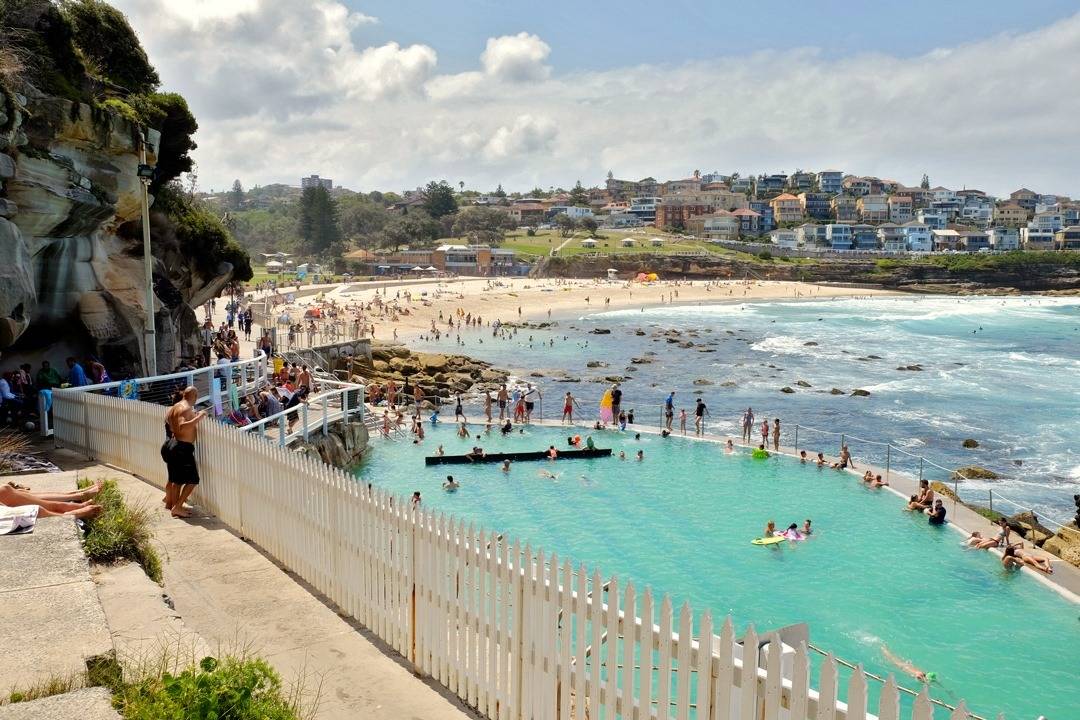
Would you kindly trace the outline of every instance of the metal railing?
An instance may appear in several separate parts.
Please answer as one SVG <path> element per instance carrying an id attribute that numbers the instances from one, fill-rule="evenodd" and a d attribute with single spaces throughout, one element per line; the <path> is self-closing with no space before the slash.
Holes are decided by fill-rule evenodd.
<path id="1" fill-rule="evenodd" d="M 365 415 L 364 386 L 325 378 L 318 381 L 324 390 L 308 397 L 293 407 L 238 427 L 241 431 L 255 434 L 262 438 L 273 439 L 282 447 L 298 439 L 309 440 L 312 432 L 328 435 L 330 423 L 359 419 L 362 423 Z"/>

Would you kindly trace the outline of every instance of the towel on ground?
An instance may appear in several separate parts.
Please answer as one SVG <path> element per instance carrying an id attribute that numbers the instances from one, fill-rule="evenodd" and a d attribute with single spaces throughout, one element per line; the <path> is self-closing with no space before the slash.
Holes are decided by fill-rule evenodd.
<path id="1" fill-rule="evenodd" d="M 38 515 L 39 507 L 35 505 L 12 506 L 0 506 L 0 535 L 29 533 L 33 531 Z"/>

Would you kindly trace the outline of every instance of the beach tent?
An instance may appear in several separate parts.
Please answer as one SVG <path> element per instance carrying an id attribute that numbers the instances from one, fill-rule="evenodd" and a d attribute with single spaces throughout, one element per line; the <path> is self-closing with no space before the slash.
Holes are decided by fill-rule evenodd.
<path id="1" fill-rule="evenodd" d="M 606 271 L 608 279 L 617 279 L 618 270 L 614 268 L 608 268 Z"/>
<path id="2" fill-rule="evenodd" d="M 582 247 L 591 248 L 595 248 L 598 244 L 596 240 L 592 239 L 585 239 L 580 242 Z"/>
<path id="3" fill-rule="evenodd" d="M 627 237 L 621 240 L 620 242 L 623 247 L 633 247 L 635 244 L 635 239 Z"/>
<path id="4" fill-rule="evenodd" d="M 279 269 L 283 267 L 282 263 L 278 261 L 271 260 L 266 263 L 265 266 L 268 270 L 273 269 Z"/>
<path id="5" fill-rule="evenodd" d="M 660 246 L 664 244 L 664 239 L 656 237 L 650 239 L 651 245 L 656 246 Z"/>
<path id="6" fill-rule="evenodd" d="M 425 271 L 432 272 L 437 272 L 438 270 L 436 267 L 432 266 L 428 266 Z"/>
<path id="7" fill-rule="evenodd" d="M 423 268 L 419 266 L 416 266 L 412 268 L 412 271 L 416 272 L 420 272 L 423 271 Z"/>

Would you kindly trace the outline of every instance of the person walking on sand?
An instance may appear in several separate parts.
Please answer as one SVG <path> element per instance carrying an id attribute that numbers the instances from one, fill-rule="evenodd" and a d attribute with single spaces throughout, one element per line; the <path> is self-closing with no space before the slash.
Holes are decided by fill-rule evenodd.
<path id="1" fill-rule="evenodd" d="M 198 394 L 194 387 L 188 386 L 181 392 L 181 399 L 167 410 L 165 415 L 166 431 L 166 441 L 161 450 L 161 455 L 167 466 L 168 477 L 165 492 L 164 504 L 174 517 L 181 518 L 190 517 L 190 512 L 185 509 L 184 504 L 200 481 L 195 455 L 195 447 L 198 423 L 208 414 L 205 410 L 196 412 L 193 405 L 197 402 Z"/>
<path id="2" fill-rule="evenodd" d="M 748 407 L 744 413 L 742 419 L 742 437 L 743 441 L 749 443 L 751 439 L 751 434 L 755 418 L 752 407 Z"/>
<path id="3" fill-rule="evenodd" d="M 780 432 L 781 422 L 779 418 L 775 418 L 772 431 L 773 445 L 775 451 L 779 451 L 780 447 Z"/>

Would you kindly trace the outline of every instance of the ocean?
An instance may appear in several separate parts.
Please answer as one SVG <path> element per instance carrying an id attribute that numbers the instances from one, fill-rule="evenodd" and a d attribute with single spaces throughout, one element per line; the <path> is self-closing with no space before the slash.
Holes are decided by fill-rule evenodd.
<path id="1" fill-rule="evenodd" d="M 963 498 L 1009 512 L 1028 505 L 1042 516 L 1062 523 L 1076 513 L 1072 496 L 1080 491 L 1080 460 L 1075 439 L 1080 428 L 1080 298 L 1032 296 L 998 297 L 907 296 L 678 305 L 589 313 L 562 319 L 550 329 L 519 329 L 510 337 L 494 338 L 490 328 L 466 331 L 461 336 L 409 343 L 418 350 L 464 353 L 492 362 L 541 387 L 544 417 L 559 417 L 564 392 L 571 391 L 582 407 L 581 419 L 593 420 L 608 377 L 623 376 L 624 408 L 634 410 L 637 423 L 658 425 L 665 396 L 675 389 L 677 406 L 691 411 L 699 396 L 709 407 L 708 432 L 738 437 L 741 412 L 752 406 L 758 421 L 781 417 L 784 444 L 792 445 L 797 424 L 799 447 L 836 456 L 842 434 L 856 458 L 944 481 L 952 468 L 977 464 L 999 473 L 1000 479 L 962 482 L 958 487 Z M 962 448 L 964 439 L 976 440 L 978 448 Z M 869 391 L 869 397 L 851 396 L 854 389 Z"/>

